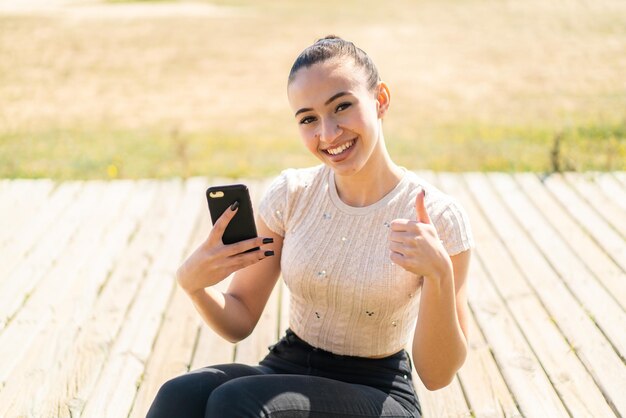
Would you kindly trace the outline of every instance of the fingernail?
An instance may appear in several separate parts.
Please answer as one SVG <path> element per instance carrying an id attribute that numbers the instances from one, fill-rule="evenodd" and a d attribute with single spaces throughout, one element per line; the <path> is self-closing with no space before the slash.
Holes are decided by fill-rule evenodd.
<path id="1" fill-rule="evenodd" d="M 273 243 L 273 238 L 263 238 L 262 243 L 265 244 Z"/>
<path id="2" fill-rule="evenodd" d="M 425 189 L 422 189 L 422 194 L 424 198 L 426 196 L 426 192 Z"/>
<path id="3" fill-rule="evenodd" d="M 274 251 L 270 250 L 266 251 L 265 251 L 264 255 L 267 256 L 272 256 L 274 255 Z"/>
<path id="4" fill-rule="evenodd" d="M 237 201 L 235 201 L 230 207 L 231 210 L 234 211 L 239 207 L 239 202 Z"/>

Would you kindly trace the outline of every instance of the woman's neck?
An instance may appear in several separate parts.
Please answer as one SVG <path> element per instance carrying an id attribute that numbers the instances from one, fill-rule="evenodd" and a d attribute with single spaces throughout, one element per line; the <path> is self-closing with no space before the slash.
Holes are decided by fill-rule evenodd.
<path id="1" fill-rule="evenodd" d="M 380 152 L 374 154 L 363 168 L 358 172 L 348 176 L 334 174 L 335 184 L 338 195 L 343 202 L 350 206 L 357 207 L 364 207 L 373 204 L 381 199 L 395 188 L 403 177 L 404 173 L 403 169 L 396 165 L 391 159 L 383 146 Z"/>

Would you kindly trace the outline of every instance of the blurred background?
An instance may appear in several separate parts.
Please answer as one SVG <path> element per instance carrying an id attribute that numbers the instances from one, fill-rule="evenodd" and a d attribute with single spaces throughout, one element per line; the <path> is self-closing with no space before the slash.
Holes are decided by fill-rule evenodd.
<path id="1" fill-rule="evenodd" d="M 622 0 L 500 0 L 286 1 L 221 0 L 217 1 L 0 0 L 0 177 L 73 179 L 155 178 L 199 176 L 262 177 L 277 174 L 281 169 L 318 164 L 302 145 L 286 97 L 286 80 L 291 64 L 301 50 L 319 38 L 332 33 L 353 41 L 371 55 L 391 90 L 392 104 L 384 125 L 388 146 L 395 161 L 412 170 L 497 171 L 626 170 L 626 2 Z"/>

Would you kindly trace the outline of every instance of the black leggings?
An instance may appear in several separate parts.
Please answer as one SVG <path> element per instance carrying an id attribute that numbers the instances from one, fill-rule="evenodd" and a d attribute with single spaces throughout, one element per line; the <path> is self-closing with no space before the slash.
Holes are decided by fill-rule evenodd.
<path id="1" fill-rule="evenodd" d="M 198 369 L 168 381 L 160 389 L 148 413 L 147 418 L 176 417 L 186 418 L 289 417 L 346 417 L 420 417 L 420 408 L 411 379 L 411 365 L 408 353 L 404 350 L 383 359 L 373 359 L 337 355 L 312 347 L 295 335 L 290 329 L 277 344 L 270 347 L 270 353 L 256 366 L 237 364 L 226 364 Z"/>

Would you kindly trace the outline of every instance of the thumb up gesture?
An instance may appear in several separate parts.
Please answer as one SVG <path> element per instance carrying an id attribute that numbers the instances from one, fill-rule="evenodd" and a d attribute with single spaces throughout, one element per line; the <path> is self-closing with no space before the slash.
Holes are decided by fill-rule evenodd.
<path id="1" fill-rule="evenodd" d="M 439 238 L 436 229 L 432 223 L 425 206 L 425 192 L 423 188 L 417 195 L 415 203 L 417 220 L 399 219 L 392 221 L 389 239 L 390 255 L 391 261 L 418 276 L 423 276 L 427 279 L 442 277 L 451 267 L 451 261 Z"/>

